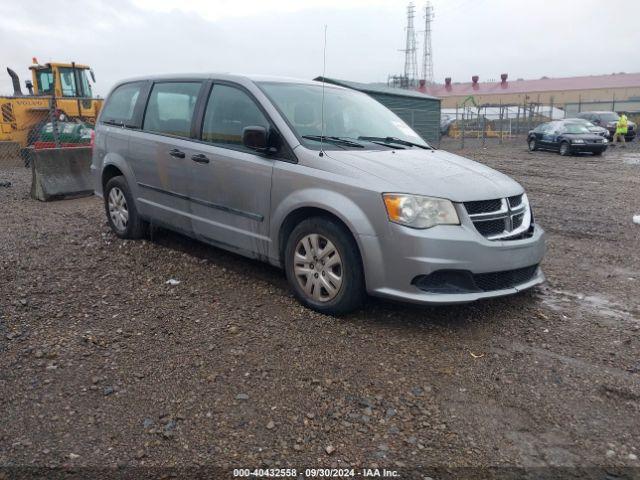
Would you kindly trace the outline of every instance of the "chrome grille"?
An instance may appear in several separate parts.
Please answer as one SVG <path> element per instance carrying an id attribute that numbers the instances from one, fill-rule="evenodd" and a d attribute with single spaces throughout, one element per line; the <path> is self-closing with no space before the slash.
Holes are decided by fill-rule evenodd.
<path id="1" fill-rule="evenodd" d="M 532 229 L 532 221 L 531 210 L 525 193 L 507 198 L 466 202 L 464 206 L 477 231 L 488 240 L 513 240 L 530 236 Z"/>

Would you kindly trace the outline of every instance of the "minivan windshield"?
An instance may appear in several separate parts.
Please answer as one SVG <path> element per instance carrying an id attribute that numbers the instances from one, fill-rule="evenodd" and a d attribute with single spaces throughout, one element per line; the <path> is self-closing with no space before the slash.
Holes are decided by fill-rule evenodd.
<path id="1" fill-rule="evenodd" d="M 320 135 L 324 135 L 324 139 L 335 140 L 330 144 L 325 143 L 324 148 L 344 149 L 355 148 L 379 148 L 382 143 L 407 148 L 413 145 L 424 148 L 428 146 L 422 138 L 408 126 L 405 122 L 384 106 L 364 93 L 326 85 L 324 89 L 324 129 L 322 128 L 323 92 L 322 85 L 276 82 L 259 82 L 258 84 L 284 116 L 297 135 L 308 148 L 320 149 Z"/>

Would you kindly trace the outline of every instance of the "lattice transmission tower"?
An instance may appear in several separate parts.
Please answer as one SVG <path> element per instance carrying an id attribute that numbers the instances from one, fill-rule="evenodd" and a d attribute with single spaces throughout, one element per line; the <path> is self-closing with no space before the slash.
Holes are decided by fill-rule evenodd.
<path id="1" fill-rule="evenodd" d="M 415 8 L 413 3 L 409 3 L 407 10 L 406 44 L 405 49 L 402 50 L 405 54 L 404 76 L 408 85 L 406 86 L 416 86 L 418 74 L 417 67 L 417 59 L 416 36 L 414 26 Z"/>
<path id="2" fill-rule="evenodd" d="M 425 22 L 424 39 L 422 65 L 422 78 L 425 82 L 425 84 L 432 84 L 434 80 L 432 43 L 431 40 L 432 34 L 431 23 L 434 18 L 434 13 L 433 8 L 430 2 L 427 2 L 425 9 L 425 16 L 424 14 Z"/>

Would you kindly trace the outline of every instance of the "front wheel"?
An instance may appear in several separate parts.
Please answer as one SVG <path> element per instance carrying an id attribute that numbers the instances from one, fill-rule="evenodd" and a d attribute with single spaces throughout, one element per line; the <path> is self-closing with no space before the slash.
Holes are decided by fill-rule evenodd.
<path id="1" fill-rule="evenodd" d="M 111 228 L 118 237 L 126 239 L 136 239 L 141 238 L 145 235 L 146 222 L 139 217 L 133 198 L 126 180 L 123 176 L 117 176 L 110 179 L 105 186 L 104 193 L 105 208 L 108 221 Z"/>
<path id="2" fill-rule="evenodd" d="M 321 217 L 315 217 L 304 220 L 296 226 L 288 238 L 285 253 L 285 267 L 287 278 L 295 295 L 302 304 L 321 313 L 333 315 L 348 313 L 360 307 L 365 297 L 364 277 L 361 259 L 357 245 L 350 233 L 340 223 Z"/>
<path id="3" fill-rule="evenodd" d="M 559 152 L 561 156 L 566 156 L 570 155 L 571 151 L 570 150 L 570 145 L 566 142 L 562 142 L 560 145 Z"/>
<path id="4" fill-rule="evenodd" d="M 535 138 L 533 138 L 529 140 L 528 145 L 529 151 L 535 151 L 538 149 L 537 142 Z"/>

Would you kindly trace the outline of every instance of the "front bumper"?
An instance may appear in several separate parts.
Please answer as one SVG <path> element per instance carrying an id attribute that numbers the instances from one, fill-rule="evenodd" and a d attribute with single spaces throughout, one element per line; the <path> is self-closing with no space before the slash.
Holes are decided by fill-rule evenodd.
<path id="1" fill-rule="evenodd" d="M 524 283 L 498 290 L 463 293 L 433 293 L 422 290 L 415 284 L 415 279 L 439 271 L 464 271 L 476 274 L 508 271 L 538 265 L 544 256 L 545 248 L 545 234 L 540 226 L 535 225 L 533 235 L 526 239 L 506 241 L 489 241 L 480 234 L 471 223 L 464 220 L 461 226 L 439 226 L 424 230 L 413 229 L 390 223 L 389 233 L 384 236 L 359 236 L 364 265 L 367 290 L 372 295 L 419 304 L 447 304 L 466 303 L 485 298 L 492 298 L 514 294 L 544 282 L 545 278 L 540 268 Z"/>
<path id="2" fill-rule="evenodd" d="M 572 153 L 601 153 L 607 150 L 609 144 L 571 144 L 570 148 Z"/>

